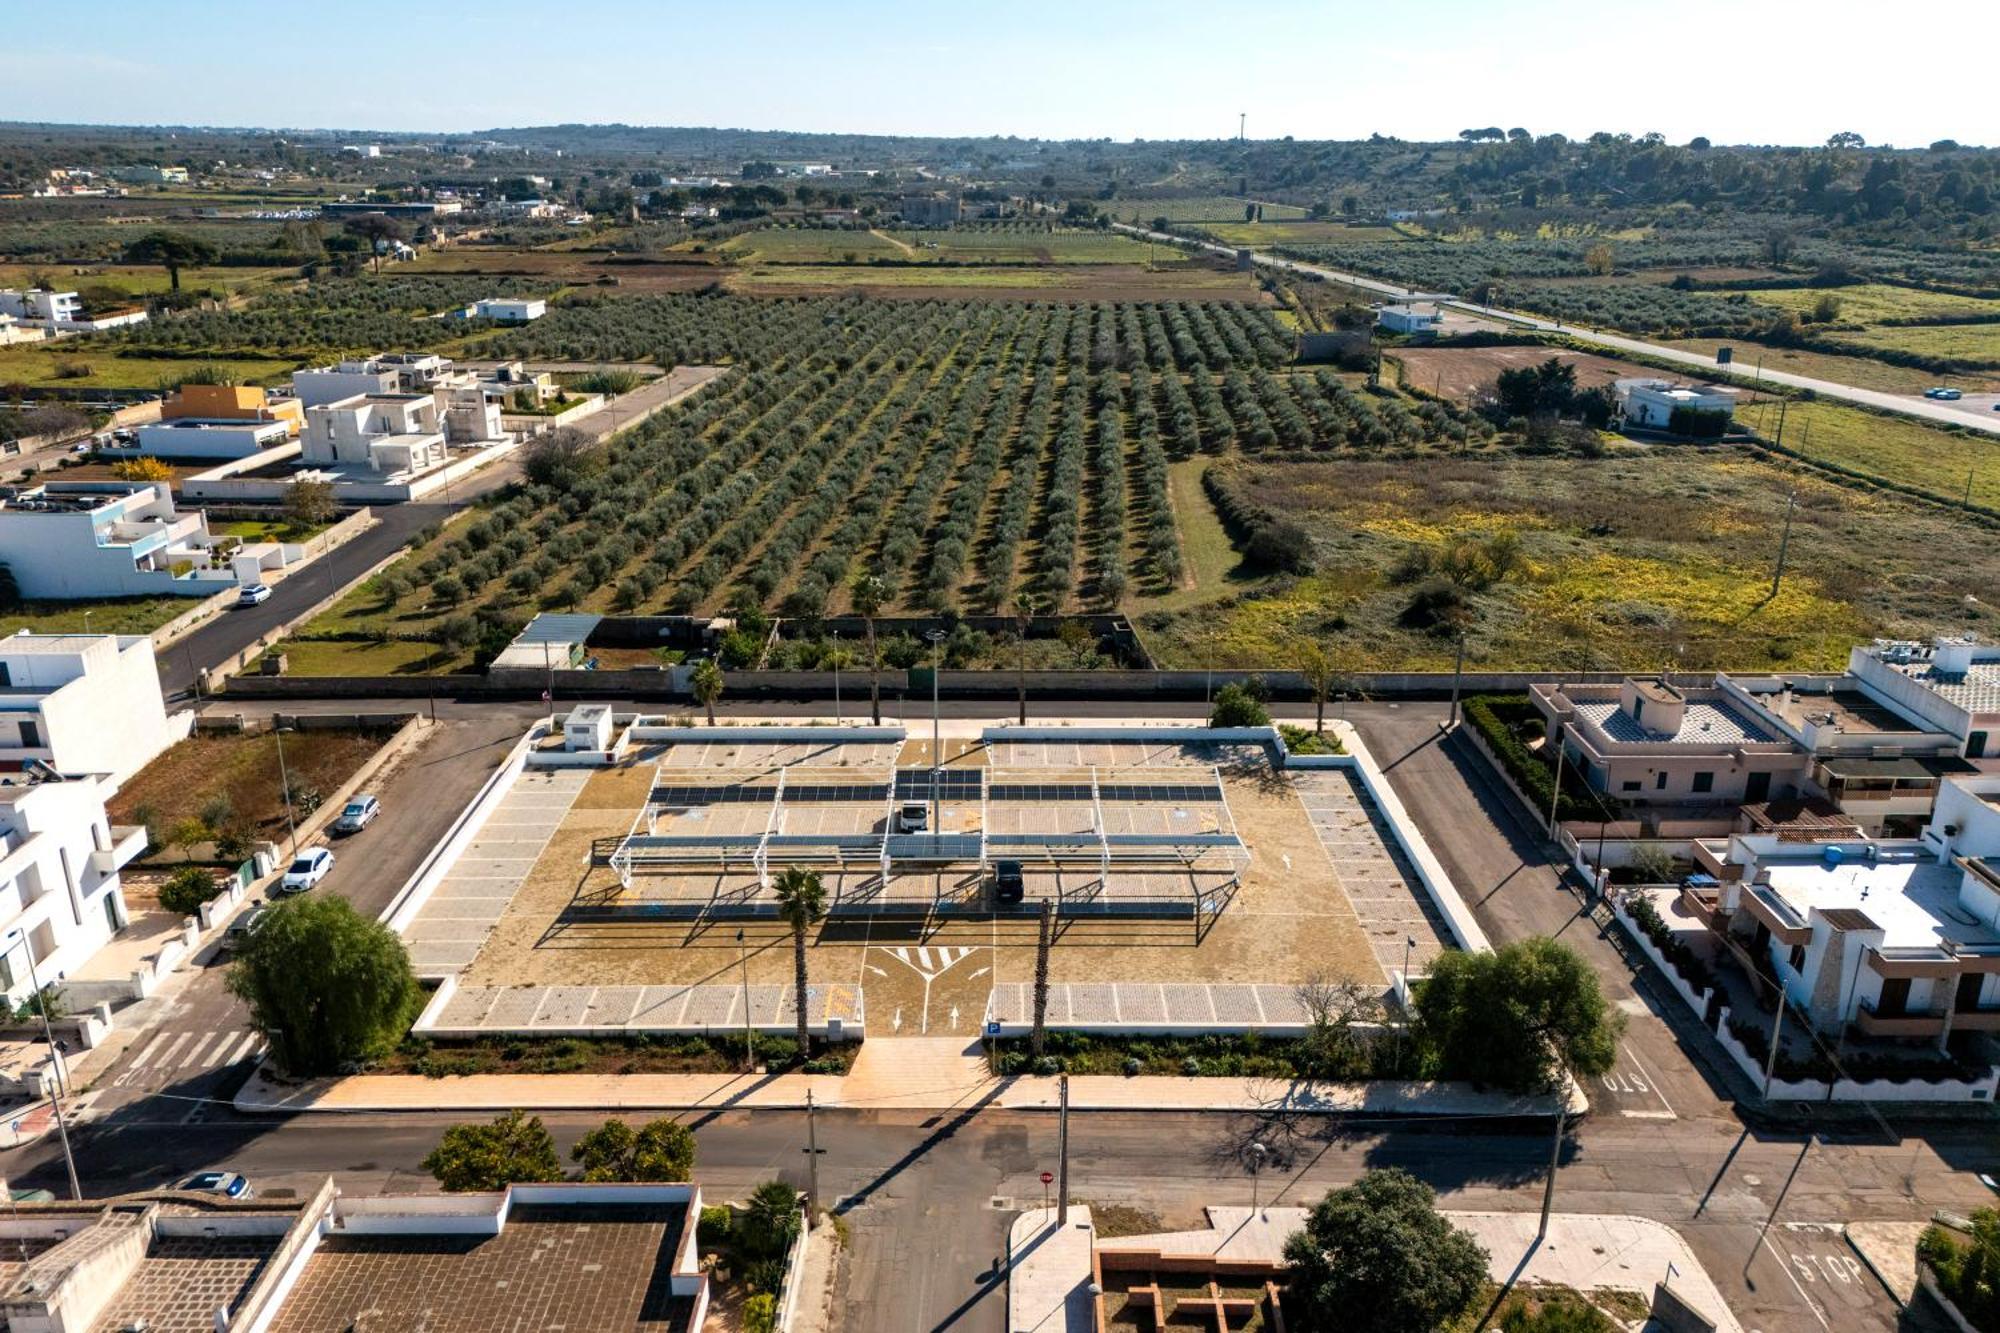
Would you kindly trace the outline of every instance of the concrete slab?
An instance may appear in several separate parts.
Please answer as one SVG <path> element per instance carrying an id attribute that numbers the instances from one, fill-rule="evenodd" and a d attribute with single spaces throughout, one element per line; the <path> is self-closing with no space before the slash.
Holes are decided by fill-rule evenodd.
<path id="1" fill-rule="evenodd" d="M 1094 1302 L 1090 1292 L 1094 1227 L 1087 1205 L 1071 1205 L 1066 1225 L 1058 1226 L 1056 1210 L 1034 1209 L 1016 1218 L 1009 1235 L 1007 1325 L 1008 1333 L 1090 1333 L 1094 1325 Z"/>

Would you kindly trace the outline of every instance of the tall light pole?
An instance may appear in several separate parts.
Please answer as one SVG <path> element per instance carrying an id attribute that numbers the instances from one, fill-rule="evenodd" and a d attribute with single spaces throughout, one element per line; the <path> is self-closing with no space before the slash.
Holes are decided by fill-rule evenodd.
<path id="1" fill-rule="evenodd" d="M 1550 1160 L 1537 1235 L 1538 1243 L 1546 1238 L 1553 1204 L 1556 1176 L 1564 1134 L 1570 1078 L 1566 1066 L 1558 1062 L 1558 1078 L 1552 1117 L 1554 1122 Z"/>
<path id="2" fill-rule="evenodd" d="M 1457 650 L 1453 676 L 1449 722 L 1446 726 L 1448 730 L 1456 727 L 1459 721 L 1461 680 L 1466 646 L 1466 632 L 1462 626 L 1457 634 Z"/>
<path id="3" fill-rule="evenodd" d="M 281 780 L 281 800 L 284 808 L 288 826 L 291 858 L 296 859 L 298 851 L 294 806 L 289 786 L 288 771 L 285 758 L 282 736 L 288 729 L 281 715 L 273 715 L 273 733 L 276 744 Z"/>
<path id="4" fill-rule="evenodd" d="M 735 936 L 739 949 L 739 959 L 744 1017 L 744 1026 L 746 1061 L 746 1072 L 754 1069 L 754 1031 L 751 1018 L 750 997 L 747 968 L 747 956 L 744 931 L 739 927 Z"/>
<path id="5" fill-rule="evenodd" d="M 834 698 L 836 713 L 835 721 L 838 726 L 842 721 L 840 667 L 841 669 L 841 652 L 839 644 L 839 636 L 837 630 L 832 632 L 834 645 L 832 654 L 834 689 Z"/>
<path id="6" fill-rule="evenodd" d="M 62 1073 L 63 1062 L 54 1037 L 47 1011 L 47 1001 L 41 991 L 32 940 L 21 926 L 7 932 L 6 941 L 19 937 L 27 954 L 31 985 L 49 1049 L 51 1064 L 55 1072 L 54 1083 L 50 1090 L 51 1105 L 59 1133 L 73 1200 L 81 1201 L 83 1197 L 64 1118 L 61 1099 Z"/>
<path id="7" fill-rule="evenodd" d="M 932 674 L 933 692 L 933 762 L 931 778 L 931 834 L 934 844 L 941 833 L 940 792 L 942 758 L 939 713 L 939 675 L 941 667 L 941 646 L 947 636 L 941 628 L 933 627 L 924 635 L 933 647 L 933 670 Z"/>

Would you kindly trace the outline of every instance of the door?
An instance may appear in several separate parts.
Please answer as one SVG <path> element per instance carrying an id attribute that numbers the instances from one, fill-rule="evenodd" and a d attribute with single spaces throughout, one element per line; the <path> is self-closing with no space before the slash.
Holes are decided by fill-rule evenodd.
<path id="1" fill-rule="evenodd" d="M 1986 731 L 1973 731 L 1968 735 L 1965 751 L 1966 758 L 1983 758 L 1986 745 L 1987 735 Z M 5 684 L 4 680 L 0 680 L 0 684 Z"/>
<path id="2" fill-rule="evenodd" d="M 1892 1017 L 1904 1014 L 1907 1010 L 1911 983 L 1909 978 L 1892 978 L 1883 980 L 1879 997 L 1876 1002 L 1875 1011 L 1881 1017 Z"/>
<path id="3" fill-rule="evenodd" d="M 1771 786 L 1771 774 L 1765 771 L 1751 772 L 1747 780 L 1744 800 L 1746 804 L 1760 803 L 1768 799 Z"/>
<path id="4" fill-rule="evenodd" d="M 1958 980 L 1955 992 L 1953 1008 L 1956 1012 L 1963 1013 L 1976 1011 L 1980 1006 L 1980 997 L 1985 974 L 1976 972 L 1962 975 Z"/>
<path id="5" fill-rule="evenodd" d="M 35 721 L 23 720 L 18 725 L 21 747 L 28 749 L 37 749 L 42 748 L 42 740 L 38 725 Z"/>

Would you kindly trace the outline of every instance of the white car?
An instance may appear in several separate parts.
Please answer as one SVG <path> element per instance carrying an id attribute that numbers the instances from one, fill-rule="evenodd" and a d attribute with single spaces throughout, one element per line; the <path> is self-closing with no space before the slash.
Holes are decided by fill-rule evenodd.
<path id="1" fill-rule="evenodd" d="M 297 893 L 309 890 L 318 884 L 333 867 L 335 859 L 331 851 L 320 846 L 298 853 L 280 881 L 279 891 L 283 893 Z"/>
<path id="2" fill-rule="evenodd" d="M 254 1190 L 248 1180 L 239 1173 L 210 1171 L 197 1174 L 182 1182 L 177 1188 L 183 1191 L 211 1194 L 238 1201 L 250 1200 L 254 1195 Z"/>
<path id="3" fill-rule="evenodd" d="M 1957 389 L 1943 386 L 1936 386 L 1926 390 L 1924 396 L 1931 399 L 1946 401 L 1956 401 L 1962 398 L 1962 391 Z"/>
<path id="4" fill-rule="evenodd" d="M 241 586 L 236 604 L 240 607 L 255 606 L 269 599 L 272 594 L 272 588 L 259 582 Z"/>

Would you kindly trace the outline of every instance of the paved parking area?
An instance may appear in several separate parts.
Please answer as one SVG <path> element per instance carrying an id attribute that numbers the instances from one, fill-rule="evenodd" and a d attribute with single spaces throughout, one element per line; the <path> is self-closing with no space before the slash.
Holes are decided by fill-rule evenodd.
<path id="1" fill-rule="evenodd" d="M 603 1028 L 638 1032 L 725 1033 L 743 1030 L 747 1000 L 748 1026 L 774 1031 L 795 1026 L 794 986 L 701 984 L 675 986 L 591 986 L 459 987 L 430 1028 L 469 1029 L 497 1033 Z M 808 986 L 807 1022 L 815 1028 L 825 1023 L 829 1013 L 851 1025 L 863 1019 L 861 992 L 853 985 L 832 981 Z"/>
<path id="2" fill-rule="evenodd" d="M 1353 905 L 1377 959 L 1386 971 L 1402 968 L 1407 940 L 1416 941 L 1409 951 L 1410 971 L 1421 974 L 1438 954 L 1453 946 L 1453 935 L 1396 840 L 1395 835 L 1355 774 L 1345 768 L 1297 771 L 1291 777 L 1321 845 L 1325 849 L 1346 896 Z"/>
<path id="3" fill-rule="evenodd" d="M 453 864 L 403 936 L 414 967 L 422 976 L 459 972 L 472 962 L 514 894 L 531 872 L 591 775 L 590 770 L 533 770 L 520 775 L 482 829 Z"/>
<path id="4" fill-rule="evenodd" d="M 989 747 L 990 764 L 997 769 L 1051 770 L 1077 770 L 1146 767 L 1225 767 L 1267 760 L 1263 747 L 1251 744 L 1217 743 L 1184 744 L 1167 742 L 1058 740 L 1054 741 L 998 741 Z"/>
<path id="5" fill-rule="evenodd" d="M 886 777 L 901 747 L 900 742 L 852 742 L 838 741 L 779 743 L 733 740 L 676 742 L 665 749 L 660 759 L 662 768 L 675 772 L 729 770 L 767 772 L 793 766 L 877 771 Z"/>
<path id="6" fill-rule="evenodd" d="M 1051 984 L 1046 1021 L 1057 1026 L 1139 1024 L 1212 1025 L 1232 1029 L 1247 1025 L 1306 1024 L 1310 1017 L 1292 985 L 1160 983 Z M 1032 1022 L 1033 983 L 1007 983 L 991 988 L 987 1019 L 1012 1025 Z"/>

